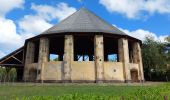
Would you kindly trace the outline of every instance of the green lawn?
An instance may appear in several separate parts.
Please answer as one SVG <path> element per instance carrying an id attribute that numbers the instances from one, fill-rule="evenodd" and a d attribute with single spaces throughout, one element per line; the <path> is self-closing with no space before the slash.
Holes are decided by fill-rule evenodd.
<path id="1" fill-rule="evenodd" d="M 113 100 L 111 99 L 116 99 L 120 100 L 120 98 L 131 99 L 133 100 L 138 98 L 142 100 L 143 99 L 149 100 L 150 99 L 160 100 L 161 99 L 163 100 L 164 96 L 170 97 L 170 83 L 163 83 L 159 84 L 155 83 L 147 84 L 147 83 L 142 85 L 140 84 L 133 84 L 135 85 L 129 84 L 41 84 L 27 83 L 29 84 L 20 83 L 14 84 L 0 84 L 0 99 L 3 100 L 8 100 L 12 99 L 15 100 L 19 99 L 20 100 L 34 100 L 32 99 L 39 100 L 54 100 L 52 99 L 61 100 L 75 100 L 73 99 L 85 100 L 89 99 L 93 100 L 97 100 L 102 99 L 100 100 L 108 99 Z"/>

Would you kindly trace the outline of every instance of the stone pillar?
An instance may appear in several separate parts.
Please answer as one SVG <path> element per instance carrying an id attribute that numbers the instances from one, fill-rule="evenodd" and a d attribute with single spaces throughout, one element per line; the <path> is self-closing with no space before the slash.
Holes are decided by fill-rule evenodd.
<path id="1" fill-rule="evenodd" d="M 143 82 L 144 80 L 143 67 L 142 59 L 141 50 L 140 44 L 138 42 L 134 42 L 136 43 L 133 43 L 133 62 L 138 64 L 139 68 L 139 77 L 140 79 L 139 80 Z"/>
<path id="2" fill-rule="evenodd" d="M 35 44 L 33 42 L 29 41 L 27 45 L 26 54 L 25 62 L 24 73 L 24 77 L 23 77 L 25 81 L 29 79 L 29 68 L 28 64 L 30 64 L 34 62 L 34 56 L 35 52 L 34 54 L 35 50 Z"/>
<path id="3" fill-rule="evenodd" d="M 125 82 L 130 82 L 131 80 L 130 70 L 129 65 L 129 53 L 128 44 L 128 40 L 124 38 L 122 38 L 118 40 L 118 44 L 119 54 L 119 61 L 123 63 L 123 69 Z"/>
<path id="4" fill-rule="evenodd" d="M 44 79 L 43 72 L 44 74 L 44 66 L 45 68 L 44 63 L 49 61 L 49 39 L 47 38 L 43 38 L 45 37 L 41 38 L 40 39 L 39 54 L 38 69 L 40 69 L 40 77 L 37 76 L 37 78 L 39 81 L 40 79 L 42 83 Z"/>
<path id="5" fill-rule="evenodd" d="M 74 52 L 73 48 L 74 50 L 73 46 L 74 48 L 73 43 L 74 43 L 73 40 L 73 36 L 71 35 L 65 35 L 64 51 L 64 74 L 63 72 L 64 76 L 64 82 L 68 82 L 71 81 L 71 67 L 73 60 L 74 56 L 73 52 L 74 54 Z"/>
<path id="6" fill-rule="evenodd" d="M 95 60 L 96 74 L 96 82 L 103 82 L 104 78 L 104 48 L 103 44 L 104 46 L 103 39 L 103 35 L 96 35 L 94 40 L 95 44 L 94 42 L 95 46 L 95 50 L 94 48 L 95 52 L 94 50 L 95 56 Z"/>

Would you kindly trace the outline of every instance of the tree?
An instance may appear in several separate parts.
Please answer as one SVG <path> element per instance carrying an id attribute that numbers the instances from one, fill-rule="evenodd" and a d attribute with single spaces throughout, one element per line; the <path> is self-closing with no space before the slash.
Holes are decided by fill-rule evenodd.
<path id="1" fill-rule="evenodd" d="M 1 66 L 0 67 L 0 83 L 3 79 L 3 70 Z"/>
<path id="2" fill-rule="evenodd" d="M 5 82 L 7 77 L 7 72 L 5 67 L 0 66 L 0 82 L 4 82 L 3 81 Z"/>
<path id="3" fill-rule="evenodd" d="M 167 78 L 165 79 L 169 80 L 170 78 L 170 34 L 169 36 L 165 38 L 165 42 L 166 40 L 165 45 L 165 55 L 167 56 L 165 56 L 167 60 L 167 69 L 166 76 Z M 168 76 L 169 76 L 169 77 L 168 78 Z"/>
<path id="4" fill-rule="evenodd" d="M 53 58 L 53 61 L 59 61 L 59 58 L 57 56 L 54 60 Z"/>
<path id="5" fill-rule="evenodd" d="M 10 71 L 8 73 L 8 80 L 12 82 L 16 81 L 17 77 L 17 73 L 16 68 L 14 68 L 10 69 Z"/>
<path id="6" fill-rule="evenodd" d="M 166 56 L 169 63 L 170 63 L 170 36 L 169 36 L 165 38 L 166 42 L 165 45 L 167 46 L 165 48 L 166 52 Z"/>
<path id="7" fill-rule="evenodd" d="M 170 36 L 168 36 L 164 39 L 169 43 L 170 43 Z"/>
<path id="8" fill-rule="evenodd" d="M 147 37 L 146 37 L 144 42 L 143 43 L 142 48 L 142 52 L 143 62 L 145 74 L 148 74 L 145 76 L 148 76 L 151 81 L 152 77 L 152 72 L 157 72 L 156 74 L 160 74 L 159 72 L 164 72 L 162 71 L 166 69 L 166 61 L 163 48 L 164 48 L 164 44 L 160 42 L 154 40 L 154 38 L 150 36 L 149 36 Z"/>

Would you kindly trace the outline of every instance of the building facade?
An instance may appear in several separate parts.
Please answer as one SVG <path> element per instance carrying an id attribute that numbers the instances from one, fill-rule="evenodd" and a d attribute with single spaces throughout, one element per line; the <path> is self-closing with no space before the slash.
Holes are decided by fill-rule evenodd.
<path id="1" fill-rule="evenodd" d="M 23 48 L 23 75 L 22 79 L 25 81 L 30 81 L 53 82 L 140 82 L 144 81 L 143 69 L 141 53 L 141 41 L 137 39 L 127 35 L 127 34 L 119 30 L 115 27 L 109 24 L 97 16 L 93 13 L 84 8 L 82 8 L 56 25 L 39 35 L 29 39 L 27 39 Z M 55 54 L 55 59 L 51 60 Z"/>

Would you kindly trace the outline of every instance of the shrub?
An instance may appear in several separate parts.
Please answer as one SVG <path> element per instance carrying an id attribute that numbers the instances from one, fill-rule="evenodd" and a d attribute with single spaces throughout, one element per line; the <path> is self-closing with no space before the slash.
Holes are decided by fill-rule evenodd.
<path id="1" fill-rule="evenodd" d="M 12 82 L 16 81 L 17 77 L 17 73 L 16 68 L 14 68 L 10 69 L 10 71 L 8 73 L 8 79 L 11 83 Z"/>
<path id="2" fill-rule="evenodd" d="M 7 73 L 6 68 L 1 66 L 0 69 L 0 82 L 4 82 L 3 81 L 5 82 L 7 77 Z"/>

